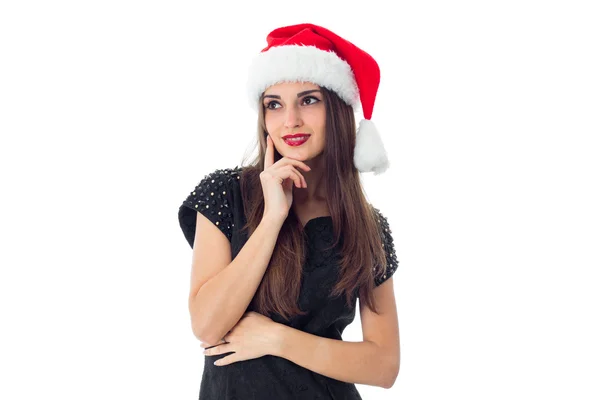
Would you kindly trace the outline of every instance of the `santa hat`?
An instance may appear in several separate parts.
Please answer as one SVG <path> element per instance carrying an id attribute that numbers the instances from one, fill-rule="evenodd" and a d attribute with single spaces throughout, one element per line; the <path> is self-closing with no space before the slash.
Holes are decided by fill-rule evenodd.
<path id="1" fill-rule="evenodd" d="M 333 91 L 356 112 L 362 108 L 364 119 L 359 122 L 354 153 L 354 164 L 360 172 L 372 172 L 376 175 L 383 173 L 389 166 L 386 150 L 375 126 L 371 120 L 375 99 L 380 80 L 380 72 L 377 62 L 367 53 L 348 41 L 320 26 L 305 23 L 275 29 L 267 35 L 267 46 L 255 57 L 250 66 L 248 81 L 248 90 L 252 106 L 257 107 L 260 96 L 269 86 L 283 82 L 310 82 Z"/>

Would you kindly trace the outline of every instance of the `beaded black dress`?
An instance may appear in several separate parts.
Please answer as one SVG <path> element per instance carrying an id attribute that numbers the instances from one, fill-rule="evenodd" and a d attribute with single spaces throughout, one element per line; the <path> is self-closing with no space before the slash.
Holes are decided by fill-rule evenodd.
<path id="1" fill-rule="evenodd" d="M 224 399 L 229 400 L 330 399 L 342 400 L 362 399 L 354 384 L 336 380 L 309 370 L 284 358 L 268 355 L 255 359 L 241 361 L 223 366 L 215 366 L 213 362 L 232 353 L 205 357 L 199 395 L 200 400 Z M 342 331 L 354 320 L 356 308 L 356 295 L 351 308 L 346 303 L 345 297 L 327 298 L 338 277 L 336 268 L 339 254 L 336 250 L 323 250 L 333 243 L 333 226 L 331 216 L 321 216 L 308 221 L 304 227 L 308 252 L 303 271 L 299 307 L 308 314 L 286 321 L 276 315 L 269 316 L 275 321 L 312 334 L 342 341 Z M 178 216 L 180 226 L 188 243 L 193 248 L 196 223 L 196 212 L 200 212 L 216 225 L 230 241 L 232 250 L 232 260 L 236 257 L 248 238 L 238 230 L 245 224 L 240 185 L 242 167 L 219 169 L 205 176 L 179 207 Z M 387 259 L 386 274 L 374 281 L 377 286 L 384 282 L 396 271 L 398 263 L 393 241 L 387 220 L 378 209 L 374 208 L 378 214 L 382 228 L 381 236 Z M 246 311 L 253 311 L 250 305 Z"/>

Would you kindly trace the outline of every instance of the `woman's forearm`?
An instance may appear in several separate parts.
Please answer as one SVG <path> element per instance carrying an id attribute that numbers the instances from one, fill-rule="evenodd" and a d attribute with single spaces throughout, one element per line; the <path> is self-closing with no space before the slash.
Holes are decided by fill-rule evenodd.
<path id="1" fill-rule="evenodd" d="M 399 354 L 392 354 L 371 341 L 351 342 L 321 337 L 281 324 L 278 328 L 279 343 L 272 355 L 284 358 L 312 371 L 340 381 L 390 388 L 396 379 L 399 369 Z"/>
<path id="2" fill-rule="evenodd" d="M 195 297 L 192 308 L 192 319 L 194 335 L 204 343 L 215 344 L 237 323 L 244 313 L 255 294 L 269 263 L 278 237 L 282 222 L 274 219 L 264 218 L 263 219 L 231 263 L 202 286 Z"/>

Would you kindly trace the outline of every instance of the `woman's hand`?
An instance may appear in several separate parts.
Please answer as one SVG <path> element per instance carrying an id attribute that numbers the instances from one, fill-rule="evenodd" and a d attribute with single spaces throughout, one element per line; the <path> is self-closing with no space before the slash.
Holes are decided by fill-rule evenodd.
<path id="1" fill-rule="evenodd" d="M 300 172 L 295 168 L 300 168 L 306 171 L 310 171 L 310 167 L 301 161 L 284 157 L 274 163 L 274 145 L 270 135 L 267 135 L 267 148 L 265 154 L 264 165 L 264 169 L 260 174 L 261 186 L 262 186 L 265 205 L 264 214 L 277 219 L 286 218 L 292 203 L 293 198 L 292 193 L 294 184 L 299 188 L 307 188 L 306 181 Z"/>
<path id="2" fill-rule="evenodd" d="M 264 315 L 251 311 L 245 313 L 235 326 L 225 335 L 219 344 L 205 350 L 204 354 L 210 356 L 220 355 L 225 353 L 234 352 L 234 353 L 215 361 L 215 365 L 221 366 L 244 360 L 259 358 L 265 355 L 271 355 L 277 352 L 278 348 L 281 344 L 278 326 L 280 325 Z M 201 343 L 201 347 L 206 347 L 206 343 Z"/>

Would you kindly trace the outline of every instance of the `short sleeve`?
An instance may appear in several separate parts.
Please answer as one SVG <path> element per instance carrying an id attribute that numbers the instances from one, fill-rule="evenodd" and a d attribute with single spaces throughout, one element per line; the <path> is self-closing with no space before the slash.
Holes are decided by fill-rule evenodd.
<path id="1" fill-rule="evenodd" d="M 217 226 L 230 242 L 232 241 L 233 216 L 232 191 L 234 183 L 233 179 L 239 179 L 239 168 L 231 169 L 218 169 L 204 176 L 201 180 L 189 194 L 180 206 L 178 214 L 179 224 L 186 239 L 193 249 L 197 218 L 197 212 L 200 212 L 216 226 Z"/>
<path id="2" fill-rule="evenodd" d="M 392 234 L 387 218 L 381 213 L 379 209 L 375 208 L 374 209 L 381 227 L 381 232 L 382 244 L 385 252 L 386 260 L 386 266 L 384 275 L 375 276 L 374 282 L 376 287 L 380 285 L 392 276 L 397 269 L 398 265 Z"/>

